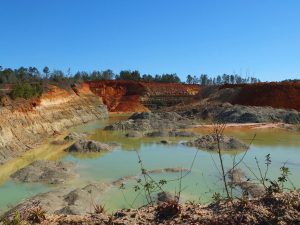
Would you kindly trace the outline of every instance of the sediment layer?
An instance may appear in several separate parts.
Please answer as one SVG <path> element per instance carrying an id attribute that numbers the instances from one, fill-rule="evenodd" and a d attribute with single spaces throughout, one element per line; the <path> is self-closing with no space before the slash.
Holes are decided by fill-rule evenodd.
<path id="1" fill-rule="evenodd" d="M 201 85 L 191 85 L 171 83 L 140 82 L 138 81 L 126 81 L 122 80 L 118 81 L 114 80 L 108 81 L 98 81 L 88 82 L 92 92 L 101 97 L 103 101 L 107 106 L 109 111 L 114 112 L 146 112 L 151 109 L 155 109 L 164 106 L 168 106 L 173 105 L 191 100 L 198 93 L 201 88 Z"/>
<path id="2" fill-rule="evenodd" d="M 57 134 L 72 126 L 81 124 L 90 121 L 107 117 L 108 115 L 107 109 L 100 98 L 92 93 L 87 84 L 82 84 L 81 86 L 68 90 L 62 89 L 55 86 L 49 86 L 48 89 L 40 98 L 32 100 L 21 100 L 13 101 L 0 108 L 0 163 L 3 163 L 10 159 L 21 155 L 26 151 L 35 147 L 47 137 Z"/>

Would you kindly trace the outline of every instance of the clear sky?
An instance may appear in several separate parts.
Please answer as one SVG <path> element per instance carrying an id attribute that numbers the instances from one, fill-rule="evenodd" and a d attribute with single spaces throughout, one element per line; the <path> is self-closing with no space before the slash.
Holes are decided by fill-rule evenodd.
<path id="1" fill-rule="evenodd" d="M 205 73 L 212 75 L 227 73 L 237 73 L 243 75 L 253 75 L 265 80 L 281 80 L 287 78 L 300 78 L 300 0 L 294 0 L 0 0 L 0 64 L 4 67 L 36 66 L 40 69 L 47 65 L 52 69 L 61 69 L 66 70 L 71 67 L 71 73 L 80 70 L 102 70 L 110 68 L 115 72 L 125 69 L 138 70 L 142 73 L 177 73 L 183 80 L 187 74 L 198 75 Z"/>

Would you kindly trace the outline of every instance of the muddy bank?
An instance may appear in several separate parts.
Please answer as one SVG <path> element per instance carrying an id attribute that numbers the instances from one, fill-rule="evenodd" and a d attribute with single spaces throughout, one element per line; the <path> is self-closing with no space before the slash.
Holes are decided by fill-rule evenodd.
<path id="1" fill-rule="evenodd" d="M 27 166 L 19 170 L 10 176 L 12 179 L 18 182 L 29 183 L 34 183 L 55 184 L 61 184 L 66 182 L 76 177 L 75 171 L 75 164 L 68 162 L 42 160 L 38 160 L 33 162 Z"/>
<path id="2" fill-rule="evenodd" d="M 77 87 L 76 91 L 72 89 L 68 90 L 61 89 L 55 86 L 49 86 L 47 91 L 38 99 L 34 102 L 30 100 L 17 100 L 8 105 L 0 108 L 0 163 L 3 163 L 10 159 L 22 155 L 24 152 L 36 147 L 49 136 L 58 134 L 70 127 L 98 119 L 107 118 L 108 114 L 107 108 L 99 97 L 95 95 L 84 84 L 80 87 Z"/>
<path id="3" fill-rule="evenodd" d="M 232 137 L 228 137 L 223 135 L 219 136 L 219 138 L 215 135 L 205 135 L 193 140 L 189 141 L 185 143 L 184 144 L 188 146 L 202 148 L 200 149 L 205 149 L 209 150 L 216 151 L 220 148 L 222 150 L 245 150 L 249 147 L 248 146 L 237 139 Z M 219 144 L 218 142 L 219 139 Z"/>

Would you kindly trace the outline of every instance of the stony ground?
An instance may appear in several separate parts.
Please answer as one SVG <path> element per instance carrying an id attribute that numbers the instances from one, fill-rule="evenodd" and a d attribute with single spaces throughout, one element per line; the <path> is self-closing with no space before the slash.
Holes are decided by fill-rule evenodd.
<path id="1" fill-rule="evenodd" d="M 56 161 L 44 160 L 38 160 L 33 162 L 27 166 L 17 171 L 11 175 L 11 178 L 18 182 L 29 183 L 34 183 L 57 184 L 61 184 L 76 177 L 74 170 L 75 166 L 73 163 L 69 162 Z"/>
<path id="2" fill-rule="evenodd" d="M 84 216 L 72 215 L 50 215 L 41 213 L 41 209 L 37 210 L 36 209 L 31 210 L 27 208 L 26 211 L 20 212 L 20 219 L 26 224 L 34 224 L 33 218 L 39 224 L 51 224 L 55 225 L 68 224 L 100 224 L 114 224 L 119 225 L 138 224 L 142 225 L 151 224 L 179 224 L 220 225 L 269 225 L 277 224 L 284 225 L 300 225 L 300 189 L 292 192 L 280 193 L 270 195 L 250 200 L 246 199 L 230 201 L 221 201 L 207 205 L 188 203 L 181 205 L 176 204 L 176 202 L 163 203 L 159 205 L 145 207 L 138 209 L 121 210 L 111 214 L 100 212 Z M 2 224 L 14 224 L 5 222 L 7 223 L 2 222 Z"/>
<path id="3" fill-rule="evenodd" d="M 186 143 L 184 143 L 188 146 L 192 146 L 213 151 L 217 151 L 219 148 L 223 150 L 245 150 L 249 147 L 248 146 L 237 139 L 232 137 L 228 137 L 223 135 L 219 135 L 219 139 L 218 136 L 216 135 L 205 135 L 193 140 L 191 140 Z M 219 145 L 218 143 L 217 139 L 218 140 L 219 140 Z"/>

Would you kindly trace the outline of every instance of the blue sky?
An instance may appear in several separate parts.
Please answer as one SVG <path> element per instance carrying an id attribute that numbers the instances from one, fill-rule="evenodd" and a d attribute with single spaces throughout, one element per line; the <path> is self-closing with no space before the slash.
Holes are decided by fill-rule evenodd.
<path id="1" fill-rule="evenodd" d="M 265 80 L 280 80 L 288 78 L 300 78 L 300 0 L 293 0 L 159 0 L 0 0 L 0 64 L 4 67 L 35 66 L 41 68 L 46 65 L 53 69 L 62 69 L 66 71 L 69 67 L 73 73 L 79 70 L 103 70 L 109 68 L 117 72 L 123 69 L 138 70 L 142 73 L 176 73 L 184 79 L 187 74 L 198 75 L 205 73 L 212 75 L 235 72 L 244 76 L 253 75 Z"/>

